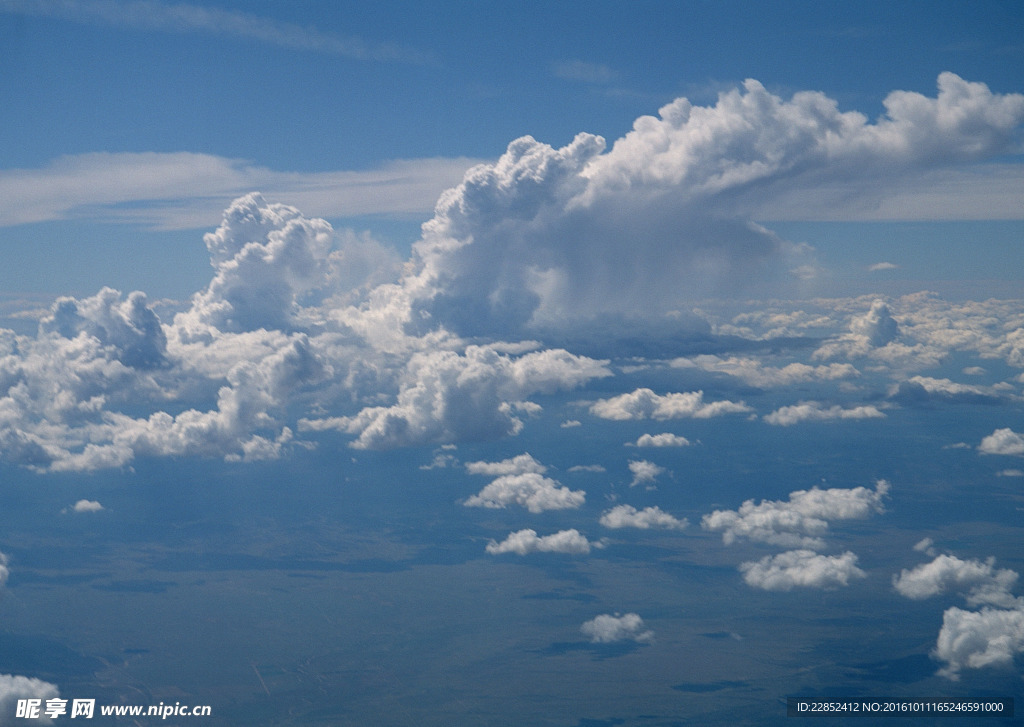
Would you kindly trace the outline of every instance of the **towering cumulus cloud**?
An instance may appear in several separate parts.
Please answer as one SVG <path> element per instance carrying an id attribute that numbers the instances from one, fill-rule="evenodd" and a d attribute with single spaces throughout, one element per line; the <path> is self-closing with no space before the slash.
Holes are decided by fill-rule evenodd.
<path id="1" fill-rule="evenodd" d="M 634 315 L 664 312 L 706 294 L 732 291 L 809 269 L 803 251 L 752 220 L 771 216 L 771 208 L 787 197 L 810 192 L 817 198 L 835 188 L 836 200 L 820 200 L 823 208 L 857 190 L 857 204 L 877 205 L 891 186 L 913 173 L 997 154 L 1008 148 L 1024 115 L 1024 95 L 993 95 L 986 86 L 944 72 L 939 78 L 937 99 L 910 92 L 894 92 L 885 100 L 886 114 L 874 124 L 858 112 L 840 112 L 835 101 L 818 92 L 800 92 L 787 101 L 770 93 L 756 80 L 721 96 L 714 107 L 698 107 L 681 98 L 662 108 L 658 117 L 643 117 L 606 153 L 602 138 L 582 133 L 559 150 L 528 137 L 515 140 L 496 163 L 472 168 L 460 185 L 443 195 L 414 252 L 416 271 L 401 284 L 417 325 L 442 325 L 463 334 L 491 333 L 603 315 Z"/>

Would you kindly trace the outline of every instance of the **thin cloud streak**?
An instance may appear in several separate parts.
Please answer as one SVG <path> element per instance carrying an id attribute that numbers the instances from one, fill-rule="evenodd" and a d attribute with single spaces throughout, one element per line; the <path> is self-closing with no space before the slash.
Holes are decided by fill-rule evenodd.
<path id="1" fill-rule="evenodd" d="M 129 2 L 117 2 L 113 0 L 93 0 L 87 3 L 76 0 L 0 0 L 0 12 L 55 18 L 77 22 L 94 23 L 123 28 L 183 33 L 201 33 L 241 38 L 280 47 L 339 56 L 362 61 L 383 61 L 427 64 L 436 62 L 429 54 L 394 44 L 367 41 L 361 38 L 324 32 L 312 26 L 304 26 L 247 13 L 187 4 L 170 4 L 147 0 L 133 0 Z"/>

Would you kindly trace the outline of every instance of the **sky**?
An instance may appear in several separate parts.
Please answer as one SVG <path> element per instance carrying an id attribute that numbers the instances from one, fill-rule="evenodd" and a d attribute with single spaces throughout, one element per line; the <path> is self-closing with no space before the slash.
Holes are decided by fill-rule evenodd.
<path id="1" fill-rule="evenodd" d="M 0 449 L 0 724 L 22 724 L 17 700 L 96 699 L 98 705 L 210 705 L 211 716 L 178 716 L 182 724 L 650 725 L 783 723 L 787 697 L 1000 700 L 1020 694 L 1024 647 L 1024 601 L 1019 584 L 1024 438 L 1024 10 L 1012 2 L 325 3 L 0 0 Z"/>

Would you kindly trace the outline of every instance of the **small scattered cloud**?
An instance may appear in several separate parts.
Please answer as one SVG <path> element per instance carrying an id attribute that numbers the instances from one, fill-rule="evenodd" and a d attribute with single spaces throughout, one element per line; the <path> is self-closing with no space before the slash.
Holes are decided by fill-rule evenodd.
<path id="1" fill-rule="evenodd" d="M 867 267 L 870 272 L 884 271 L 898 269 L 900 266 L 890 262 L 878 262 Z"/>
<path id="2" fill-rule="evenodd" d="M 632 528 L 645 529 L 685 529 L 689 522 L 684 518 L 678 519 L 655 506 L 645 508 L 639 511 L 632 506 L 624 504 L 614 507 L 603 513 L 600 519 L 600 524 L 611 529 Z"/>
<path id="3" fill-rule="evenodd" d="M 572 554 L 588 554 L 592 547 L 602 547 L 601 543 L 592 543 L 575 529 L 563 530 L 548 536 L 539 536 L 534 529 L 524 529 L 509 534 L 504 541 L 499 543 L 491 539 L 486 548 L 486 552 L 494 555 L 510 553 L 520 555 L 526 555 L 538 552 Z"/>
<path id="4" fill-rule="evenodd" d="M 771 591 L 789 591 L 795 588 L 819 588 L 828 589 L 848 585 L 851 579 L 867 577 L 857 565 L 857 556 L 849 551 L 837 556 L 820 555 L 811 550 L 800 549 L 765 557 L 758 561 L 742 563 L 739 567 L 747 584 L 753 587 Z"/>
<path id="5" fill-rule="evenodd" d="M 1011 569 L 995 569 L 995 558 L 990 558 L 985 562 L 976 559 L 964 560 L 952 555 L 939 554 L 929 563 L 919 565 L 911 569 L 903 569 L 898 576 L 893 577 L 893 586 L 897 592 L 910 599 L 921 600 L 953 590 L 963 594 L 970 606 L 987 605 L 1009 607 L 1017 604 L 1017 599 L 1009 593 L 1017 581 L 1019 575 Z"/>
<path id="6" fill-rule="evenodd" d="M 104 508 L 100 502 L 92 500 L 80 499 L 70 508 L 71 512 L 79 513 L 96 512 L 103 510 Z M 66 508 L 65 512 L 69 510 Z"/>
<path id="7" fill-rule="evenodd" d="M 627 443 L 631 446 L 642 447 L 683 447 L 690 446 L 691 442 L 685 437 L 671 433 L 662 433 L 654 435 L 646 433 L 639 437 L 635 443 Z"/>
<path id="8" fill-rule="evenodd" d="M 621 74 L 605 64 L 587 62 L 580 60 L 569 60 L 556 63 L 553 67 L 553 74 L 560 79 L 597 85 L 605 85 L 616 82 L 621 78 Z"/>
<path id="9" fill-rule="evenodd" d="M 737 511 L 718 510 L 702 518 L 702 527 L 712 532 L 722 532 L 725 544 L 731 544 L 740 538 L 803 550 L 824 548 L 823 536 L 827 533 L 830 521 L 866 518 L 873 513 L 884 512 L 883 501 L 889 490 L 889 483 L 879 479 L 874 490 L 863 487 L 802 490 L 791 492 L 788 501 L 745 501 Z"/>
<path id="10" fill-rule="evenodd" d="M 581 490 L 573 491 L 552 479 L 535 472 L 504 475 L 491 482 L 479 493 L 466 499 L 463 504 L 468 507 L 481 507 L 495 509 L 503 509 L 511 505 L 517 505 L 525 508 L 532 513 L 540 513 L 548 510 L 577 509 L 585 502 L 585 492 Z"/>
<path id="11" fill-rule="evenodd" d="M 592 643 L 613 643 L 621 641 L 635 641 L 641 643 L 652 641 L 655 633 L 647 628 L 642 618 L 637 613 L 628 613 L 623 615 L 602 614 L 581 625 L 580 630 L 585 636 L 589 637 Z"/>
<path id="12" fill-rule="evenodd" d="M 996 429 L 991 435 L 984 437 L 978 447 L 979 453 L 987 455 L 1002 455 L 1015 456 L 1024 455 L 1024 435 L 1013 431 L 1009 428 Z"/>
<path id="13" fill-rule="evenodd" d="M 703 391 L 659 395 L 649 388 L 638 388 L 632 392 L 595 402 L 590 408 L 590 413 L 600 418 L 619 421 L 652 419 L 663 420 L 686 418 L 709 418 L 732 413 L 746 413 L 752 410 L 743 403 L 725 401 L 705 402 Z"/>
<path id="14" fill-rule="evenodd" d="M 657 481 L 658 477 L 666 472 L 665 468 L 646 460 L 631 460 L 628 465 L 633 476 L 629 487 L 635 487 L 639 485 L 646 485 L 651 486 Z"/>
<path id="15" fill-rule="evenodd" d="M 769 424 L 780 426 L 789 426 L 807 421 L 813 421 L 818 422 L 840 420 L 856 420 L 880 418 L 885 418 L 885 414 L 874 405 L 864 405 L 848 408 L 837 405 L 826 407 L 819 402 L 809 401 L 795 405 L 782 407 L 762 418 Z"/>
<path id="16" fill-rule="evenodd" d="M 974 612 L 955 607 L 951 607 L 944 612 L 942 626 L 932 655 L 946 664 L 939 674 L 955 681 L 965 669 L 996 668 L 1011 668 L 1017 655 L 1024 653 L 1024 608 L 1002 609 L 987 607 Z"/>

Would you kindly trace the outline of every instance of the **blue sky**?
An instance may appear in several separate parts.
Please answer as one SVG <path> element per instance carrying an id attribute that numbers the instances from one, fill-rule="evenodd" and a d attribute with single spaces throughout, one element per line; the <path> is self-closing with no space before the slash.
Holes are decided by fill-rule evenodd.
<path id="1" fill-rule="evenodd" d="M 153 0 L 0 0 L 0 421 L 0 724 L 13 723 L 17 699 L 95 698 L 103 704 L 209 703 L 213 724 L 565 725 L 783 724 L 785 697 L 1002 699 L 1019 696 L 1024 637 L 1020 516 L 1024 473 L 1024 12 L 1017 3 L 324 3 L 176 3 Z"/>

